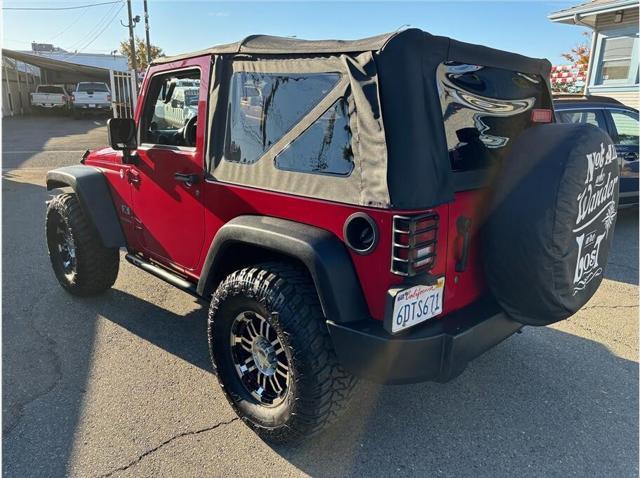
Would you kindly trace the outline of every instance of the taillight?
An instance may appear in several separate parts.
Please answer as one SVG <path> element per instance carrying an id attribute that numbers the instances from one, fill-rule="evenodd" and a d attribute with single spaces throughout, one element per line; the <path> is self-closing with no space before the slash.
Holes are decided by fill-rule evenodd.
<path id="1" fill-rule="evenodd" d="M 433 213 L 416 216 L 393 216 L 393 237 L 391 271 L 396 274 L 406 276 L 413 276 L 421 272 L 425 272 L 433 267 L 436 257 L 436 250 L 438 222 L 438 215 Z"/>
<path id="2" fill-rule="evenodd" d="M 71 101 L 75 101 L 75 96 L 73 95 L 71 95 Z"/>
<path id="3" fill-rule="evenodd" d="M 533 109 L 531 117 L 533 123 L 551 123 L 553 116 L 551 109 Z"/>

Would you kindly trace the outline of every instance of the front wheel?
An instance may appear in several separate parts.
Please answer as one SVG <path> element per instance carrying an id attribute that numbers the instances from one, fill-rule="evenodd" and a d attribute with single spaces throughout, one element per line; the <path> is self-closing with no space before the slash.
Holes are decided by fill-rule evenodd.
<path id="1" fill-rule="evenodd" d="M 57 279 L 63 288 L 74 295 L 85 296 L 98 294 L 110 288 L 116 280 L 119 268 L 119 253 L 118 248 L 110 248 L 104 247 L 99 236 L 93 225 L 86 216 L 75 194 L 61 194 L 52 199 L 48 206 L 46 218 L 46 235 L 49 254 L 52 266 Z"/>
<path id="2" fill-rule="evenodd" d="M 208 331 L 210 351 L 219 382 L 229 402 L 243 421 L 265 440 L 277 443 L 296 442 L 319 432 L 334 420 L 345 406 L 356 383 L 356 379 L 345 371 L 337 361 L 314 286 L 305 270 L 284 263 L 268 263 L 234 272 L 220 284 L 213 296 L 209 312 Z"/>

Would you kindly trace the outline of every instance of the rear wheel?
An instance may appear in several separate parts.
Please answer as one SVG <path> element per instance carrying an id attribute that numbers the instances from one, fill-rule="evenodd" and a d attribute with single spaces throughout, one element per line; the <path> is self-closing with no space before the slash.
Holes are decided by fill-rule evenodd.
<path id="1" fill-rule="evenodd" d="M 116 280 L 119 268 L 119 252 L 117 248 L 107 248 L 103 246 L 101 240 L 92 224 L 84 213 L 75 194 L 62 194 L 57 196 L 49 203 L 46 220 L 46 232 L 49 255 L 55 275 L 62 287 L 74 295 L 86 296 L 100 293 L 111 287 Z"/>
<path id="2" fill-rule="evenodd" d="M 347 403 L 356 380 L 340 366 L 334 353 L 314 286 L 305 270 L 284 263 L 268 263 L 234 272 L 221 283 L 213 296 L 209 313 L 209 340 L 212 359 L 222 388 L 231 405 L 242 420 L 264 439 L 276 443 L 295 442 L 319 432 L 334 420 Z"/>

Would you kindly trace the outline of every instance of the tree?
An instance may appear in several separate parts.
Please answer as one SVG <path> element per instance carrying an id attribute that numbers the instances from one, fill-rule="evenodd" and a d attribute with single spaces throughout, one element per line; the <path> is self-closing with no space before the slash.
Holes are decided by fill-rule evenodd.
<path id="1" fill-rule="evenodd" d="M 143 70 L 147 68 L 148 64 L 146 50 L 146 44 L 143 39 L 136 37 L 135 40 L 135 49 L 137 66 L 138 70 Z M 128 58 L 129 67 L 132 68 L 132 57 L 130 49 L 130 44 L 128 40 L 120 42 L 120 52 Z M 150 47 L 150 55 L 152 60 L 166 56 L 162 49 L 152 44 Z"/>
<path id="2" fill-rule="evenodd" d="M 583 41 L 578 44 L 568 52 L 560 54 L 561 56 L 570 62 L 573 70 L 576 71 L 581 71 L 584 75 L 587 72 L 589 63 L 590 55 L 591 31 L 585 31 L 581 33 L 584 37 Z M 567 83 L 555 82 L 552 86 L 553 93 L 580 93 L 584 91 L 585 84 L 581 83 Z"/>
<path id="3" fill-rule="evenodd" d="M 591 31 L 585 31 L 581 33 L 585 38 L 583 41 L 574 47 L 568 52 L 561 54 L 562 57 L 571 62 L 574 66 L 584 68 L 586 72 L 589 63 L 590 53 L 590 47 Z"/>

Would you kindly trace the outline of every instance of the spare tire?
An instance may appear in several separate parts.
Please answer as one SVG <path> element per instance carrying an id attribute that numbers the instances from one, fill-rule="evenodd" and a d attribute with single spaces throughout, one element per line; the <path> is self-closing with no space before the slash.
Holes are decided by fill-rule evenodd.
<path id="1" fill-rule="evenodd" d="M 567 318 L 580 309 L 593 295 L 602 281 L 612 240 L 618 202 L 619 165 L 614 144 L 605 132 L 590 124 L 546 124 L 529 128 L 518 137 L 502 165 L 493 188 L 491 205 L 483 232 L 483 251 L 484 267 L 489 287 L 502 308 L 517 321 L 529 325 L 547 325 Z"/>

